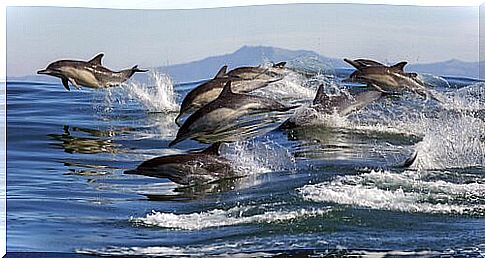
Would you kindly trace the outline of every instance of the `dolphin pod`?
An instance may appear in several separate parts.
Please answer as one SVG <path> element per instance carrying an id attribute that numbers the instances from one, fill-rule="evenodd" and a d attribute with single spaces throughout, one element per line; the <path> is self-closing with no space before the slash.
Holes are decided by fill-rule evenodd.
<path id="1" fill-rule="evenodd" d="M 239 67 L 229 71 L 226 65 L 222 66 L 213 78 L 197 86 L 186 95 L 182 102 L 179 114 L 174 122 L 180 126 L 175 139 L 167 145 L 171 147 L 185 140 L 192 139 L 204 142 L 206 137 L 226 128 L 230 124 L 246 116 L 275 112 L 285 112 L 300 107 L 287 105 L 270 98 L 252 95 L 251 92 L 283 79 L 289 70 L 286 66 L 286 62 L 279 62 L 269 66 Z M 388 66 L 376 61 L 367 59 L 343 59 L 356 69 L 344 82 L 364 84 L 368 86 L 365 90 L 349 90 L 349 93 L 328 94 L 328 88 L 323 83 L 319 87 L 311 107 L 317 112 L 324 114 L 335 114 L 341 116 L 347 116 L 389 95 L 401 94 L 407 91 L 438 100 L 429 90 L 416 73 L 403 71 L 408 62 L 400 62 L 392 66 Z M 134 169 L 127 170 L 123 173 L 168 179 L 181 185 L 207 184 L 221 179 L 238 177 L 235 168 L 231 166 L 231 161 L 220 155 L 219 150 L 222 144 L 233 140 L 223 138 L 215 141 L 208 141 L 213 144 L 202 151 L 158 157 L 143 162 Z M 60 78 L 65 88 L 70 91 L 69 83 L 78 88 L 82 86 L 93 88 L 106 88 L 119 85 L 127 80 L 136 72 L 147 72 L 137 66 L 116 72 L 110 70 L 102 65 L 102 53 L 88 61 L 70 60 L 58 60 L 36 73 Z M 283 123 L 280 128 L 289 129 L 303 125 L 297 123 L 290 118 Z M 416 158 L 417 152 L 400 166 L 410 167 Z"/>
<path id="2" fill-rule="evenodd" d="M 64 87 L 70 91 L 69 82 L 77 88 L 81 86 L 92 88 L 106 88 L 119 85 L 129 79 L 135 72 L 146 72 L 146 70 L 139 69 L 137 65 L 133 66 L 132 68 L 119 71 L 118 72 L 112 71 L 102 65 L 102 59 L 105 55 L 101 52 L 89 61 L 69 60 L 62 60 L 56 61 L 48 65 L 45 69 L 37 71 L 37 74 L 43 74 L 60 78 Z"/>
<path id="3" fill-rule="evenodd" d="M 284 76 L 274 71 L 259 67 L 241 67 L 227 72 L 227 66 L 223 66 L 217 73 L 214 78 L 198 86 L 189 92 L 185 97 L 182 102 L 179 114 L 176 119 L 176 123 L 180 126 L 180 119 L 186 114 L 201 107 L 217 98 L 228 81 L 232 81 L 232 90 L 237 93 L 247 93 L 267 86 L 271 83 L 281 80 Z M 279 66 L 275 66 L 273 70 L 276 70 L 285 65 L 280 63 Z"/>
<path id="4" fill-rule="evenodd" d="M 240 118 L 246 115 L 277 111 L 278 112 L 284 112 L 295 108 L 298 106 L 287 106 L 269 98 L 244 94 L 236 93 L 232 91 L 231 81 L 228 81 L 218 97 L 198 110 L 189 117 L 179 129 L 176 138 L 168 145 L 170 147 L 188 138 L 195 138 L 210 134 Z"/>

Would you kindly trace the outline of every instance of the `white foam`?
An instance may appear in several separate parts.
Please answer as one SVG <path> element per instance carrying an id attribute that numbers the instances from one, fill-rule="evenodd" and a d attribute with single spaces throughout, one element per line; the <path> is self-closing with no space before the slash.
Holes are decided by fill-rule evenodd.
<path id="1" fill-rule="evenodd" d="M 176 95 L 174 90 L 173 81 L 168 75 L 155 72 L 151 72 L 149 78 L 150 79 L 148 84 L 144 84 L 139 82 L 134 81 L 125 86 L 126 91 L 131 98 L 135 99 L 139 102 L 151 112 L 174 112 L 179 110 L 179 106 L 176 102 Z"/>
<path id="2" fill-rule="evenodd" d="M 246 213 L 250 212 L 256 208 L 255 206 L 249 206 L 247 207 L 234 207 L 228 210 L 215 209 L 213 210 L 203 212 L 186 214 L 180 214 L 157 212 L 154 211 L 142 218 L 132 218 L 131 221 L 137 224 L 142 224 L 148 226 L 154 226 L 173 229 L 194 230 L 200 230 L 205 228 L 229 226 L 256 223 L 272 223 L 288 221 L 304 217 L 310 217 L 321 216 L 328 213 L 329 209 L 302 209 L 291 211 L 267 211 L 260 214 L 244 216 Z"/>
<path id="3" fill-rule="evenodd" d="M 417 144 L 416 148 L 418 155 L 416 160 L 412 166 L 418 169 L 434 169 L 457 168 L 463 168 L 475 166 L 485 166 L 485 143 L 483 139 L 485 131 L 485 123 L 478 118 L 467 116 L 461 116 L 454 119 L 449 117 L 441 119 L 431 120 L 426 121 L 428 124 L 426 132 L 422 141 Z"/>
<path id="4" fill-rule="evenodd" d="M 442 106 L 446 109 L 451 110 L 472 111 L 485 110 L 485 83 L 479 82 L 466 87 L 464 87 L 446 95 L 446 102 L 442 103 Z"/>
<path id="5" fill-rule="evenodd" d="M 332 181 L 313 185 L 307 185 L 298 189 L 304 199 L 319 202 L 331 202 L 341 204 L 374 209 L 408 212 L 436 213 L 449 214 L 465 214 L 484 215 L 485 205 L 481 204 L 466 205 L 462 204 L 463 200 L 474 199 L 478 198 L 481 199 L 485 198 L 485 184 L 476 182 L 472 183 L 461 184 L 446 182 L 442 180 L 432 181 L 426 181 L 419 179 L 419 175 L 415 172 L 397 173 L 393 173 L 386 171 L 373 171 L 370 173 L 361 175 L 347 176 L 339 177 Z"/>
<path id="6" fill-rule="evenodd" d="M 299 101 L 307 99 L 313 99 L 316 93 L 316 89 L 314 88 L 304 86 L 306 81 L 307 80 L 297 73 L 293 72 L 287 72 L 282 80 L 272 83 L 268 86 L 256 91 L 255 90 L 255 94 L 266 96 L 266 97 L 276 99 L 283 99 L 294 100 Z"/>
<path id="7" fill-rule="evenodd" d="M 252 140 L 250 141 L 237 142 L 229 144 L 227 147 L 222 148 L 222 155 L 233 162 L 233 167 L 243 176 L 252 175 L 286 169 L 293 169 L 295 165 L 295 160 L 288 149 L 273 141 L 268 140 L 260 142 L 256 142 Z"/>

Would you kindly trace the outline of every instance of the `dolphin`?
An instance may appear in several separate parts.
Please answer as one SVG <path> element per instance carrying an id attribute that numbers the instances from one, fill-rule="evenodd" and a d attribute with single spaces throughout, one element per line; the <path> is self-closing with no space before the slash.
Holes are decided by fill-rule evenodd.
<path id="1" fill-rule="evenodd" d="M 296 108 L 298 106 L 293 106 L 289 107 L 269 98 L 237 93 L 232 92 L 231 81 L 228 81 L 219 96 L 214 100 L 204 106 L 192 114 L 188 118 L 179 129 L 175 140 L 169 143 L 169 147 L 189 138 L 196 138 L 213 133 L 227 125 L 246 115 L 276 111 L 283 112 Z"/>
<path id="2" fill-rule="evenodd" d="M 117 72 L 112 71 L 102 65 L 102 59 L 105 55 L 101 52 L 89 61 L 69 60 L 62 60 L 56 61 L 48 65 L 46 69 L 37 71 L 37 74 L 44 74 L 60 78 L 66 90 L 70 90 L 69 82 L 78 89 L 82 86 L 93 88 L 106 88 L 119 85 L 127 80 L 136 72 L 146 72 L 147 70 L 139 69 L 137 65 L 134 66 L 130 69 L 128 69 Z"/>
<path id="3" fill-rule="evenodd" d="M 257 89 L 265 87 L 269 85 L 269 83 L 275 82 L 280 80 L 283 78 L 276 78 L 270 79 L 264 78 L 262 79 L 250 77 L 253 76 L 257 77 L 258 73 L 246 72 L 243 76 L 243 70 L 235 72 L 231 75 L 227 73 L 227 67 L 225 64 L 218 72 L 214 78 L 198 86 L 190 91 L 183 100 L 181 105 L 179 114 L 175 120 L 176 124 L 181 125 L 180 119 L 186 114 L 207 104 L 217 98 L 221 92 L 224 86 L 228 81 L 232 81 L 234 93 L 247 93 Z M 247 71 L 251 69 L 243 69 Z"/>
<path id="4" fill-rule="evenodd" d="M 250 79 L 273 80 L 277 80 L 282 79 L 283 75 L 283 69 L 286 63 L 287 62 L 281 62 L 272 65 L 271 67 L 263 67 L 259 66 L 255 67 L 239 67 L 232 70 L 227 73 L 230 76 L 237 77 L 245 79 Z"/>
<path id="5" fill-rule="evenodd" d="M 386 94 L 382 92 L 374 90 L 369 90 L 348 94 L 341 93 L 338 95 L 327 95 L 325 91 L 325 85 L 321 84 L 318 89 L 312 104 L 312 108 L 319 113 L 326 114 L 336 114 L 343 117 L 350 115 L 352 113 L 362 109 L 374 102 L 377 101 Z M 297 127 L 302 124 L 306 124 L 306 120 L 315 119 L 311 116 L 299 117 L 297 122 L 294 116 L 286 120 L 279 128 L 282 129 L 289 129 Z"/>
<path id="6" fill-rule="evenodd" d="M 364 59 L 350 60 L 345 58 L 344 61 L 348 63 L 358 70 L 354 72 L 344 82 L 354 82 L 363 83 L 373 87 L 379 91 L 391 94 L 401 93 L 406 90 L 409 90 L 427 98 L 430 96 L 436 99 L 426 87 L 424 82 L 418 78 L 417 73 L 409 73 L 404 71 L 404 68 L 407 64 L 407 62 L 400 62 L 391 66 L 384 65 L 375 61 Z"/>
<path id="7" fill-rule="evenodd" d="M 365 107 L 381 98 L 385 93 L 379 91 L 373 90 L 368 90 L 351 94 L 346 94 L 342 92 L 338 95 L 327 95 L 325 92 L 325 85 L 321 84 L 318 89 L 315 97 L 313 101 L 313 107 L 318 111 L 322 113 L 331 114 L 336 113 L 341 116 L 346 116 Z"/>
<path id="8" fill-rule="evenodd" d="M 213 182 L 225 178 L 233 178 L 238 176 L 232 168 L 229 160 L 219 155 L 219 150 L 221 143 L 214 143 L 203 151 L 199 152 L 158 157 L 145 161 L 139 165 L 136 169 L 124 171 L 124 174 L 133 174 L 159 178 L 166 178 L 178 184 L 185 185 L 203 184 Z"/>

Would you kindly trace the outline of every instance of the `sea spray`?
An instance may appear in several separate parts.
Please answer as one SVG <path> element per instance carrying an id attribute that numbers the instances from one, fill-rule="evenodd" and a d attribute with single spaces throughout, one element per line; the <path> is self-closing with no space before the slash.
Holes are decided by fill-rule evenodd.
<path id="1" fill-rule="evenodd" d="M 145 84 L 134 81 L 125 86 L 125 89 L 129 97 L 136 100 L 151 112 L 175 112 L 179 110 L 179 106 L 176 102 L 176 96 L 172 79 L 168 75 L 155 72 L 151 72 L 149 78 L 149 83 Z"/>
<path id="2" fill-rule="evenodd" d="M 295 159 L 287 149 L 275 142 L 269 140 L 261 142 L 256 142 L 253 140 L 249 141 L 237 142 L 229 144 L 223 148 L 223 156 L 234 162 L 233 165 L 239 172 L 242 176 L 264 173 L 272 171 L 294 169 L 295 167 Z"/>

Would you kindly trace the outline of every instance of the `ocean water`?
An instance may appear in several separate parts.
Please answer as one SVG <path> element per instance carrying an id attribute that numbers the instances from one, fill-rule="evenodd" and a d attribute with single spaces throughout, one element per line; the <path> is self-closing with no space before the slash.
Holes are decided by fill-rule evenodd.
<path id="1" fill-rule="evenodd" d="M 183 188 L 167 180 L 122 174 L 124 170 L 133 168 L 149 158 L 203 148 L 203 144 L 187 140 L 173 148 L 166 147 L 179 129 L 174 122 L 182 97 L 198 83 L 175 84 L 168 75 L 151 74 L 146 82 L 132 81 L 121 87 L 104 91 L 84 90 L 65 91 L 61 84 L 30 81 L 7 81 L 7 251 L 21 251 L 83 253 L 99 255 L 240 255 L 311 254 L 315 255 L 385 253 L 404 254 L 485 256 L 485 83 L 470 78 L 442 78 L 435 75 L 421 75 L 447 101 L 442 104 L 410 95 L 384 100 L 346 118 L 318 114 L 308 107 L 320 83 L 334 85 L 351 71 L 339 69 L 309 77 L 291 71 L 284 80 L 254 93 L 304 105 L 294 112 L 297 117 L 312 117 L 311 125 L 293 130 L 273 130 L 255 137 L 222 146 L 222 154 L 241 169 L 243 177 L 203 186 Z M 416 162 L 408 169 L 398 166 L 417 150 Z"/>

